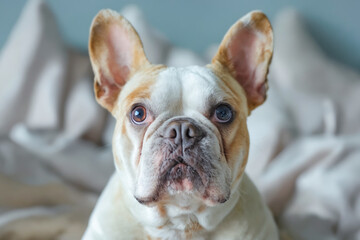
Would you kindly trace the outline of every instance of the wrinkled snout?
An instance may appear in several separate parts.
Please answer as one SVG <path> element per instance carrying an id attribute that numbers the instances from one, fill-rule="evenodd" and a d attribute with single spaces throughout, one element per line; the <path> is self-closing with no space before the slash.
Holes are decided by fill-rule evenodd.
<path id="1" fill-rule="evenodd" d="M 219 141 L 216 136 L 206 125 L 190 117 L 174 117 L 162 123 L 157 133 L 152 135 L 145 143 L 140 162 L 141 163 L 136 189 L 134 196 L 142 204 L 150 205 L 161 200 L 164 195 L 175 197 L 177 194 L 186 192 L 190 197 L 191 193 L 195 199 L 200 199 L 208 204 L 217 204 L 225 202 L 228 198 L 230 194 L 230 176 L 229 169 L 225 161 L 222 160 Z"/>

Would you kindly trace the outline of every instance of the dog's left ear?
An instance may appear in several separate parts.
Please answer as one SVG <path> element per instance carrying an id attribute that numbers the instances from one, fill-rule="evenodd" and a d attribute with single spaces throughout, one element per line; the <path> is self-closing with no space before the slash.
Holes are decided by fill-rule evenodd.
<path id="1" fill-rule="evenodd" d="M 266 97 L 266 92 L 268 88 L 267 81 L 268 68 L 272 57 L 273 49 L 273 36 L 271 24 L 265 14 L 257 10 L 246 15 L 238 21 L 229 29 L 220 45 L 217 53 L 211 62 L 214 64 L 221 64 L 243 88 L 245 90 L 248 102 L 249 112 L 265 101 Z"/>

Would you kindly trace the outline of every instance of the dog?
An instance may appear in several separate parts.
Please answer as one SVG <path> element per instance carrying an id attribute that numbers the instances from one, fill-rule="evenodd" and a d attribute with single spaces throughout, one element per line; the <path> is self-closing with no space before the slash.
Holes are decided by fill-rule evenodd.
<path id="1" fill-rule="evenodd" d="M 147 59 L 140 39 L 136 31 L 128 21 L 116 12 L 111 10 L 101 10 L 93 20 L 90 31 L 89 44 L 89 52 L 92 66 L 95 76 L 94 87 L 97 101 L 115 117 L 116 123 L 113 138 L 113 153 L 116 170 L 100 197 L 90 218 L 88 226 L 83 236 L 83 240 L 96 239 L 254 239 L 279 239 L 277 227 L 270 211 L 265 204 L 255 186 L 244 171 L 247 161 L 249 149 L 249 138 L 246 119 L 254 109 L 265 101 L 268 87 L 267 74 L 273 51 L 273 37 L 271 24 L 264 13 L 257 11 L 250 12 L 235 23 L 227 32 L 210 64 L 203 66 L 194 66 L 179 68 L 151 64 Z"/>

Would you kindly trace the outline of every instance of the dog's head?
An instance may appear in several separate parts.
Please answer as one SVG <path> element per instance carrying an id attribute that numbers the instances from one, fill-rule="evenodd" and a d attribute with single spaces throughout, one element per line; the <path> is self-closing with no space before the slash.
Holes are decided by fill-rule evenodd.
<path id="1" fill-rule="evenodd" d="M 211 64 L 201 67 L 197 66 L 181 68 L 173 68 L 160 65 L 152 65 L 146 58 L 141 41 L 131 24 L 116 12 L 109 10 L 102 10 L 95 18 L 91 27 L 89 46 L 90 57 L 95 75 L 95 94 L 98 102 L 113 114 L 117 121 L 113 139 L 113 150 L 116 168 L 122 174 L 125 184 L 139 202 L 145 204 L 151 204 L 162 201 L 168 201 L 180 195 L 184 195 L 202 202 L 209 206 L 222 203 L 229 199 L 232 191 L 239 183 L 247 161 L 249 142 L 246 120 L 248 115 L 254 108 L 263 103 L 266 97 L 268 68 L 271 60 L 273 47 L 271 26 L 266 16 L 260 12 L 251 12 L 233 25 L 226 34 Z"/>

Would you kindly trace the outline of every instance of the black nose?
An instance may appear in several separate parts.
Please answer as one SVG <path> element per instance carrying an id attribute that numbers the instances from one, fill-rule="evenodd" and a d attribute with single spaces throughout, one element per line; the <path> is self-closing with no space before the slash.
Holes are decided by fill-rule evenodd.
<path id="1" fill-rule="evenodd" d="M 176 144 L 178 145 L 183 144 L 181 145 L 185 148 L 193 144 L 198 141 L 203 137 L 203 133 L 200 128 L 188 120 L 175 120 L 169 124 L 165 130 L 164 137 Z"/>

